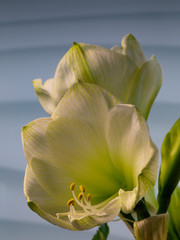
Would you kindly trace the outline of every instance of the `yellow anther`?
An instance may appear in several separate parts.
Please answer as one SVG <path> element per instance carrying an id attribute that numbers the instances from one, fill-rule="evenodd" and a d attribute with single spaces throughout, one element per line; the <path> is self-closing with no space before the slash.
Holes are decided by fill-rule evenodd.
<path id="1" fill-rule="evenodd" d="M 83 185 L 80 185 L 79 187 L 81 191 L 81 192 L 85 192 L 85 189 Z"/>
<path id="2" fill-rule="evenodd" d="M 83 196 L 82 191 L 80 194 L 79 192 L 78 199 L 79 200 L 81 200 Z"/>
<path id="3" fill-rule="evenodd" d="M 87 201 L 89 202 L 91 199 L 91 194 L 87 194 Z"/>
<path id="4" fill-rule="evenodd" d="M 71 191 L 73 191 L 75 187 L 75 183 L 71 183 L 70 188 Z"/>
<path id="5" fill-rule="evenodd" d="M 74 204 L 75 200 L 73 198 L 71 199 L 67 202 L 67 206 L 74 206 Z"/>

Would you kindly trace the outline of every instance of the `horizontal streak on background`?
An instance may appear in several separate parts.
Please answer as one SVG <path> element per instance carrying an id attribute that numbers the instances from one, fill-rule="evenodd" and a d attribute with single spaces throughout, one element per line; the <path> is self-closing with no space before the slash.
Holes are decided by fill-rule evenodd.
<path id="1" fill-rule="evenodd" d="M 48 18 L 49 17 L 44 18 L 40 18 L 36 19 L 36 18 L 17 20 L 4 22 L 0 22 L 0 26 L 15 26 L 21 24 L 44 23 L 42 24 L 58 22 L 64 23 L 63 22 L 85 21 L 95 20 L 97 21 L 107 19 L 121 19 L 125 20 L 128 19 L 149 18 L 167 18 L 178 17 L 180 13 L 180 9 L 176 9 L 176 10 L 171 12 L 167 11 L 151 11 L 127 12 L 117 13 L 97 14 L 92 14 L 88 15 L 88 14 L 83 15 L 79 14 L 77 15 L 73 15 L 73 14 L 69 16 L 58 15 L 57 17 L 52 16 L 54 17 Z"/>
<path id="2" fill-rule="evenodd" d="M 32 84 L 32 80 L 36 78 L 40 78 L 44 81 L 49 78 L 53 77 L 58 63 L 63 56 L 68 50 L 72 46 L 70 45 L 33 48 L 25 49 L 10 50 L 2 51 L 0 55 L 0 76 L 1 80 L 0 97 L 0 102 L 22 101 L 37 100 Z M 180 74 L 180 70 L 179 66 L 180 60 L 180 47 L 176 47 L 153 46 L 142 46 L 144 52 L 148 60 L 153 53 L 160 63 L 162 67 L 163 73 L 163 82 L 162 87 L 159 94 L 158 93 L 157 101 L 164 102 L 169 102 L 180 103 L 180 97 L 179 92 L 180 86 L 180 82 L 179 78 Z M 113 46 L 113 42 L 102 46 L 110 48 Z"/>
<path id="3" fill-rule="evenodd" d="M 46 240 L 44 239 L 58 240 L 56 239 L 63 240 L 79 239 L 91 240 L 95 232 L 95 228 L 93 231 L 88 231 L 74 232 L 66 230 L 64 230 L 55 226 L 48 224 L 28 223 L 27 223 L 23 221 L 13 221 L 3 220 L 4 219 L 0 220 L 0 227 L 1 239 L 12 240 L 30 240 L 35 239 L 33 240 L 41 239 Z M 116 231 L 118 230 L 119 231 L 116 235 L 120 232 L 121 236 L 121 240 L 133 240 L 133 239 L 132 235 L 128 232 L 122 232 L 123 229 L 116 224 Z M 113 231 L 111 227 L 109 238 L 111 240 L 119 240 L 119 235 L 118 237 L 110 233 L 114 232 Z"/>
<path id="4" fill-rule="evenodd" d="M 176 46 L 180 47 L 180 27 L 179 29 L 180 21 L 180 14 L 169 14 L 164 15 L 154 14 L 151 15 L 141 14 L 106 17 L 90 18 L 85 18 L 63 21 L 59 20 L 27 22 L 7 24 L 0 24 L 0 31 L 1 34 L 0 39 L 0 51 L 14 49 L 38 47 L 43 47 L 69 45 L 74 41 L 79 42 L 84 42 L 94 44 L 101 44 L 105 45 L 113 43 L 114 44 L 118 44 L 123 36 L 128 33 L 133 33 L 140 43 L 145 45 Z"/>
<path id="5" fill-rule="evenodd" d="M 158 0 L 160 1 L 155 0 L 147 1 L 141 0 L 137 1 L 133 0 L 110 0 L 90 0 L 92 1 L 84 0 L 76 0 L 78 1 L 70 0 L 63 1 L 55 0 L 51 0 L 50 5 L 48 0 L 33 0 L 29 1 L 19 0 L 14 1 L 10 0 L 1 0 L 0 17 L 0 23 L 6 22 L 23 21 L 35 19 L 36 20 L 47 18 L 49 19 L 56 18 L 60 16 L 65 17 L 87 16 L 116 14 L 133 13 L 138 13 L 138 14 L 143 12 L 147 13 L 152 12 L 158 12 L 162 13 L 167 11 L 170 13 L 175 11 L 180 13 L 180 5 L 179 0 L 164 1 Z"/>

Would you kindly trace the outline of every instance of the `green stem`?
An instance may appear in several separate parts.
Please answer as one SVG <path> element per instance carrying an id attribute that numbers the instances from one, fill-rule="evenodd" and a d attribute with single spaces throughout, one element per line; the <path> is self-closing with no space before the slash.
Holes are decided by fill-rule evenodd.
<path id="1" fill-rule="evenodd" d="M 167 212 L 169 205 L 170 201 L 170 197 L 168 196 L 158 195 L 159 205 L 159 210 L 158 208 L 157 214 L 162 214 Z"/>

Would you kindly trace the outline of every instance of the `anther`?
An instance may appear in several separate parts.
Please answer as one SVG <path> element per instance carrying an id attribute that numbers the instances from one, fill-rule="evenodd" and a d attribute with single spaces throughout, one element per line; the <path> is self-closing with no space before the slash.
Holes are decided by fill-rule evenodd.
<path id="1" fill-rule="evenodd" d="M 73 198 L 71 199 L 67 202 L 67 206 L 74 206 L 74 204 L 75 200 Z"/>
<path id="2" fill-rule="evenodd" d="M 80 194 L 79 192 L 78 199 L 79 200 L 81 200 L 83 197 L 82 191 Z"/>
<path id="3" fill-rule="evenodd" d="M 70 190 L 73 191 L 75 187 L 75 183 L 72 183 L 70 186 Z"/>
<path id="4" fill-rule="evenodd" d="M 85 192 L 85 189 L 83 185 L 80 185 L 79 187 L 81 191 L 81 192 Z"/>
<path id="5" fill-rule="evenodd" d="M 91 199 L 91 194 L 87 194 L 87 201 L 89 202 Z"/>

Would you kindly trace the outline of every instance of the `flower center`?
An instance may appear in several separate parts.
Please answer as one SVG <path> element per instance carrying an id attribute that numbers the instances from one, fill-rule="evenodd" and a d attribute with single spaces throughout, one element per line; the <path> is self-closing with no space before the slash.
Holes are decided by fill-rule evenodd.
<path id="1" fill-rule="evenodd" d="M 67 204 L 70 208 L 70 213 L 68 216 L 70 220 L 74 219 L 75 218 L 80 218 L 85 214 L 89 215 L 96 214 L 99 210 L 99 205 L 92 206 L 91 203 L 91 195 L 89 192 L 85 197 L 85 189 L 83 185 L 81 185 L 79 186 L 80 192 L 77 197 L 74 191 L 75 187 L 75 183 L 73 183 L 70 185 L 70 189 L 72 193 L 73 197 L 72 199 L 68 200 Z M 76 204 L 82 208 L 82 210 L 76 211 L 75 208 L 75 204 Z"/>

